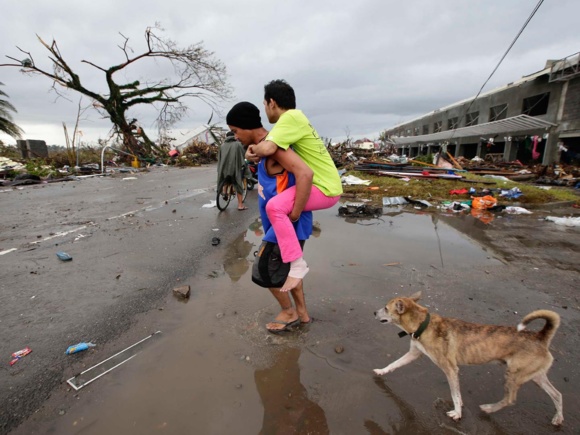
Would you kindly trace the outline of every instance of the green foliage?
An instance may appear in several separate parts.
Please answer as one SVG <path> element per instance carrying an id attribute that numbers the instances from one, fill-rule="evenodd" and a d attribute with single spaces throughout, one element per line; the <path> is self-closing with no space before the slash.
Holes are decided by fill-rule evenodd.
<path id="1" fill-rule="evenodd" d="M 12 145 L 5 145 L 1 140 L 0 143 L 0 156 L 8 158 L 12 160 L 17 160 L 21 159 L 21 155 L 17 147 Z"/>
<path id="2" fill-rule="evenodd" d="M 0 131 L 5 133 L 9 135 L 14 138 L 22 138 L 23 130 L 17 125 L 13 121 L 11 113 L 12 112 L 16 113 L 17 111 L 13 105 L 7 100 L 8 95 L 0 89 L 0 97 L 7 97 L 5 98 L 0 98 Z M 0 82 L 0 86 L 4 84 Z"/>
<path id="3" fill-rule="evenodd" d="M 56 171 L 55 170 L 54 167 L 50 166 L 42 159 L 32 159 L 27 161 L 25 165 L 27 174 L 36 175 L 42 178 L 46 177 Z"/>
<path id="4" fill-rule="evenodd" d="M 55 149 L 50 149 L 48 163 L 57 168 L 60 168 L 66 165 L 73 167 L 76 165 L 76 154 L 71 156 L 69 151 L 63 147 L 59 147 Z M 101 154 L 101 150 L 97 147 L 85 144 L 79 144 L 74 151 L 79 153 L 78 161 L 80 166 L 92 163 L 100 163 Z M 105 151 L 105 160 L 110 160 L 116 155 L 112 150 Z"/>
<path id="5" fill-rule="evenodd" d="M 430 154 L 418 156 L 414 158 L 414 161 L 418 161 L 420 162 L 432 164 L 433 162 L 433 154 L 430 153 Z"/>

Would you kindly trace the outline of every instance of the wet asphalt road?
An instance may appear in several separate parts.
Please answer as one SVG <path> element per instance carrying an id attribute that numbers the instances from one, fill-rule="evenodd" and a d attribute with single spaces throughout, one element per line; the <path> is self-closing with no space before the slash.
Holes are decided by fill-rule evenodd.
<path id="1" fill-rule="evenodd" d="M 215 166 L 181 169 L 155 168 L 150 171 L 15 188 L 1 187 L 0 257 L 0 355 L 3 361 L 0 372 L 0 432 L 4 433 L 40 407 L 52 389 L 63 381 L 64 372 L 79 361 L 78 355 L 64 356 L 65 348 L 78 342 L 91 341 L 100 347 L 127 331 L 135 320 L 135 315 L 162 306 L 164 299 L 183 278 L 193 275 L 212 246 L 211 238 L 218 235 L 225 243 L 237 228 L 246 226 L 251 216 L 236 211 L 235 203 L 221 215 L 215 208 L 201 208 L 215 198 Z M 11 353 L 29 346 L 33 352 L 10 368 Z M 55 254 L 63 250 L 74 258 L 69 262 L 60 262 Z M 247 203 L 255 208 L 255 193 L 250 193 Z"/>
<path id="2" fill-rule="evenodd" d="M 440 433 L 497 434 L 580 433 L 580 415 L 578 411 L 580 303 L 578 293 L 580 231 L 555 226 L 539 219 L 554 212 L 537 210 L 530 216 L 503 216 L 486 225 L 471 216 L 436 214 L 410 208 L 388 208 L 380 219 L 340 219 L 335 210 L 314 213 L 319 229 L 306 245 L 305 256 L 312 270 L 305 280 L 308 307 L 316 322 L 283 337 L 266 333 L 263 326 L 278 313 L 270 295 L 250 282 L 251 261 L 262 234 L 254 204 L 249 212 L 228 211 L 227 217 L 199 207 L 214 195 L 197 185 L 184 194 L 196 195 L 175 200 L 176 206 L 164 205 L 165 188 L 147 195 L 159 208 L 126 217 L 105 232 L 103 219 L 93 235 L 62 246 L 76 258 L 86 252 L 80 245 L 100 236 L 98 262 L 91 263 L 107 280 L 84 275 L 72 282 L 91 289 L 67 300 L 68 304 L 80 303 L 88 310 L 96 306 L 85 301 L 100 288 L 108 290 L 91 322 L 76 321 L 79 335 L 69 335 L 72 324 L 61 330 L 67 345 L 89 336 L 102 345 L 66 359 L 51 372 L 41 375 L 44 355 L 32 354 L 16 364 L 10 383 L 34 374 L 56 386 L 43 406 L 33 387 L 19 399 L 39 410 L 13 432 L 17 434 L 188 433 L 213 434 L 238 433 L 427 434 Z M 398 293 L 406 295 L 422 290 L 423 304 L 436 313 L 477 322 L 516 325 L 526 313 L 539 308 L 553 309 L 562 316 L 562 324 L 551 346 L 555 361 L 548 377 L 564 396 L 564 427 L 554 430 L 549 423 L 555 411 L 548 396 L 531 383 L 521 388 L 516 405 L 489 416 L 480 413 L 478 404 L 499 400 L 503 393 L 503 368 L 498 365 L 463 367 L 460 374 L 464 404 L 462 421 L 455 423 L 444 414 L 452 406 L 445 376 L 426 357 L 379 379 L 372 372 L 406 353 L 409 338 L 397 338 L 397 330 L 374 320 L 373 312 Z M 63 381 L 157 330 L 164 331 L 148 342 L 134 359 L 75 393 Z M 186 304 L 168 295 L 174 285 L 191 284 L 192 296 Z M 212 228 L 221 228 L 222 244 L 208 248 Z M 59 321 L 87 318 L 82 311 L 69 310 Z M 110 253 L 120 251 L 119 259 L 103 266 Z M 52 272 L 62 264 L 54 260 L 47 275 L 63 276 Z M 69 305 L 43 304 L 49 312 Z M 2 329 L 17 338 L 23 335 L 5 327 L 2 315 Z M 181 178 L 170 170 L 162 180 Z M 142 183 L 159 175 L 152 173 L 141 176 Z M 114 249 L 108 247 L 112 239 L 123 237 Z M 38 278 L 27 269 L 18 276 Z M 120 207 L 113 215 L 138 208 Z M 125 295 L 114 286 L 124 281 Z M 46 335 L 52 328 L 35 327 Z M 12 253 L 0 257 L 2 265 Z M 161 186 L 158 177 L 152 186 Z"/>

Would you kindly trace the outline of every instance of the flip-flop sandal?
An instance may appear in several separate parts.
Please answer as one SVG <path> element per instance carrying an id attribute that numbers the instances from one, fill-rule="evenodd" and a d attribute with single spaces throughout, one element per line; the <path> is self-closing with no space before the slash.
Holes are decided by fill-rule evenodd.
<path id="1" fill-rule="evenodd" d="M 238 211 L 243 211 L 248 209 L 249 208 L 244 206 L 243 208 L 238 208 Z"/>
<path id="2" fill-rule="evenodd" d="M 272 333 L 273 334 L 279 334 L 292 331 L 293 326 L 297 326 L 301 323 L 299 318 L 291 322 L 287 322 L 276 320 L 274 320 L 269 323 L 274 323 L 282 325 L 284 325 L 284 327 L 280 329 L 272 329 L 266 328 L 268 332 Z"/>
<path id="3" fill-rule="evenodd" d="M 300 324 L 303 325 L 307 325 L 313 323 L 314 320 L 311 316 L 309 320 L 310 321 L 303 322 L 305 321 L 301 321 Z"/>

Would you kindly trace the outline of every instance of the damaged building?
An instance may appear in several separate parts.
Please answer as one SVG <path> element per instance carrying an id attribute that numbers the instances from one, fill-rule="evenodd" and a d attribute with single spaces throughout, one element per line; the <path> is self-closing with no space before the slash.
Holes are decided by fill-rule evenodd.
<path id="1" fill-rule="evenodd" d="M 525 164 L 540 163 L 546 165 L 558 162 L 578 164 L 580 157 L 580 52 L 559 60 L 548 60 L 544 69 L 523 77 L 519 80 L 469 99 L 455 103 L 386 130 L 384 134 L 395 146 L 400 153 L 410 157 L 437 153 L 443 146 L 452 156 L 470 158 L 477 156 L 493 162 L 518 160 Z"/>

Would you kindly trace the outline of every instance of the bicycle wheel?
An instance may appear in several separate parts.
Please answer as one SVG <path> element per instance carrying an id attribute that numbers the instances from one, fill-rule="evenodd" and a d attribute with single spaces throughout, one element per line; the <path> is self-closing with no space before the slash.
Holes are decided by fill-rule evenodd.
<path id="1" fill-rule="evenodd" d="M 227 180 L 223 180 L 218 186 L 217 191 L 216 202 L 217 208 L 221 211 L 225 210 L 229 204 L 232 198 L 231 189 L 232 185 Z"/>
<path id="2" fill-rule="evenodd" d="M 245 178 L 243 178 L 243 184 L 242 182 L 243 187 L 242 198 L 242 202 L 244 202 L 246 198 L 248 190 L 248 180 Z"/>
<path id="3" fill-rule="evenodd" d="M 252 180 L 248 179 L 247 180 L 247 190 L 249 191 L 254 189 L 255 185 L 255 184 Z"/>

